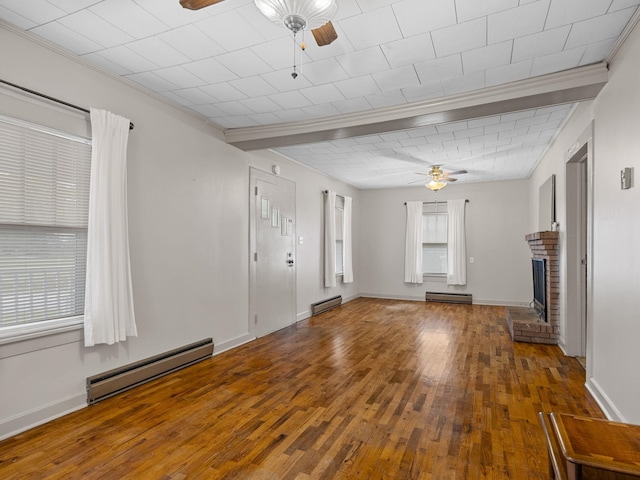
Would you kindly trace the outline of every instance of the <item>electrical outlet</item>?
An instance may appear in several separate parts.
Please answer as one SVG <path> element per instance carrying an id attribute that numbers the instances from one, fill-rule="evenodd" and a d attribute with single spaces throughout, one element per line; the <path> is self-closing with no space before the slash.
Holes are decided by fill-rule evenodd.
<path id="1" fill-rule="evenodd" d="M 475 262 L 475 258 L 473 257 L 469 257 L 469 262 L 470 264 L 474 264 Z"/>

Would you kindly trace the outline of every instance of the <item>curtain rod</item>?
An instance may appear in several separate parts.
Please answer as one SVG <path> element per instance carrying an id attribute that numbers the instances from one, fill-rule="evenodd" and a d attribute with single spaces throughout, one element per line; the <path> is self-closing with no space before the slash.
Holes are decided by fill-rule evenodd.
<path id="1" fill-rule="evenodd" d="M 439 201 L 441 202 L 435 201 L 427 201 L 421 203 L 425 204 L 434 204 L 445 203 L 446 201 L 446 200 L 444 201 Z M 466 199 L 465 198 L 465 203 L 470 203 L 470 200 Z M 407 202 L 404 202 L 404 205 L 407 205 Z"/>
<path id="2" fill-rule="evenodd" d="M 325 195 L 327 195 L 329 191 L 328 190 L 324 190 L 321 192 Z M 337 196 L 344 198 L 344 195 L 341 195 L 336 193 L 336 197 Z"/>
<path id="3" fill-rule="evenodd" d="M 66 106 L 88 114 L 90 113 L 90 110 L 70 103 L 41 93 L 12 83 L 4 80 L 0 79 L 0 83 L 4 84 L 23 91 L 33 95 L 41 97 L 46 99 Z M 129 128 L 130 130 L 134 129 L 134 124 L 130 121 Z"/>

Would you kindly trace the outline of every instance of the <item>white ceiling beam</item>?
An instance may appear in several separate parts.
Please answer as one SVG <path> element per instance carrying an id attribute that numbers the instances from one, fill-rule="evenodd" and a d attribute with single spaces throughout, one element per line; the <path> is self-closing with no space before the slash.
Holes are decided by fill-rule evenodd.
<path id="1" fill-rule="evenodd" d="M 227 129 L 224 136 L 227 142 L 243 150 L 265 149 L 352 137 L 446 123 L 536 108 L 594 99 L 608 80 L 607 63 L 595 64 L 462 94 L 433 100 L 305 122 L 298 122 L 256 127 Z"/>

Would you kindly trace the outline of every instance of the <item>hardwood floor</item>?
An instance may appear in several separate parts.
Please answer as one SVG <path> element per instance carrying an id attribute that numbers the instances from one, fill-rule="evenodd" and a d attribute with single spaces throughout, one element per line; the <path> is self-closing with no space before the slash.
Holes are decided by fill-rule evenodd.
<path id="1" fill-rule="evenodd" d="M 547 453 L 536 413 L 541 410 L 604 417 L 583 386 L 585 372 L 575 359 L 564 357 L 558 347 L 511 342 L 505 323 L 504 308 L 371 299 L 358 299 L 331 311 L 32 430 L 0 442 L 0 478 L 131 479 L 535 479 L 548 478 Z"/>

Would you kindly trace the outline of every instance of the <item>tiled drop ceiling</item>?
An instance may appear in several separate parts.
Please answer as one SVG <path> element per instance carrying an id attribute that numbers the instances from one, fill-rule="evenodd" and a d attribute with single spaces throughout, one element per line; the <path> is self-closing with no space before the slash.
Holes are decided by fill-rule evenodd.
<path id="1" fill-rule="evenodd" d="M 181 8 L 177 0 L 0 0 L 0 19 L 63 48 L 83 59 L 131 81 L 229 132 L 281 128 L 317 121 L 339 120 L 344 116 L 402 110 L 417 104 L 423 104 L 606 61 L 628 25 L 636 23 L 637 0 L 337 0 L 339 10 L 333 22 L 339 37 L 332 45 L 318 48 L 308 34 L 299 78 L 291 79 L 293 47 L 289 31 L 264 19 L 251 0 L 227 0 L 195 12 Z M 565 104 L 458 120 L 452 123 L 427 125 L 416 128 L 393 128 L 389 131 L 318 141 L 306 136 L 303 145 L 274 145 L 275 151 L 361 188 L 403 186 L 419 178 L 415 173 L 431 164 L 442 164 L 451 169 L 467 169 L 469 173 L 459 178 L 461 182 L 524 178 L 530 174 L 572 106 Z"/>

